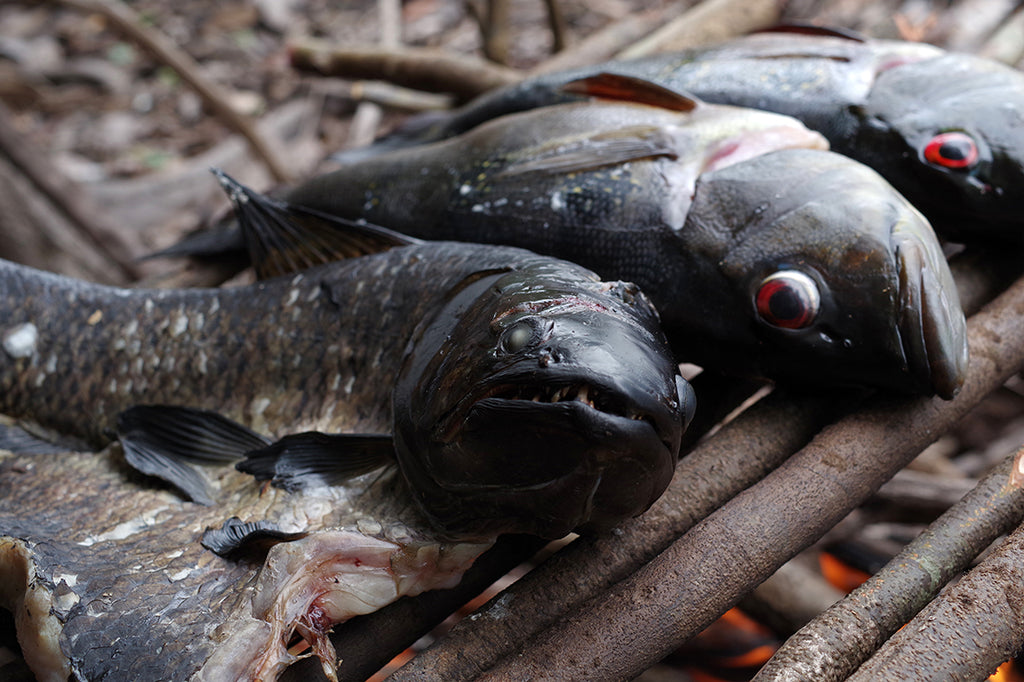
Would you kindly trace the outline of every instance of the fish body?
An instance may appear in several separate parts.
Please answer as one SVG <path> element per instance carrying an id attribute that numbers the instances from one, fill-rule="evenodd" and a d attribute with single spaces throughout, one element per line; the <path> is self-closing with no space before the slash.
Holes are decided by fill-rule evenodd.
<path id="1" fill-rule="evenodd" d="M 335 654 L 326 635 L 332 624 L 379 608 L 400 596 L 452 585 L 500 532 L 514 531 L 553 536 L 575 528 L 605 528 L 646 508 L 670 480 L 694 396 L 683 381 L 650 304 L 631 284 L 602 282 L 579 266 L 515 249 L 433 242 L 403 247 L 237 288 L 202 290 L 131 290 L 95 285 L 0 261 L 0 412 L 102 445 L 118 429 L 126 455 L 146 418 L 155 435 L 213 452 L 227 429 L 244 432 L 247 426 L 285 441 L 303 429 L 364 432 L 358 443 L 384 431 L 398 465 L 374 469 L 338 485 L 317 477 L 290 488 L 260 485 L 230 461 L 204 465 L 208 500 L 199 505 L 129 469 L 116 446 L 99 452 L 0 453 L 0 605 L 17 615 L 18 637 L 28 662 L 40 679 L 270 680 L 297 657 L 287 650 L 301 635 L 332 676 Z"/>
<path id="2" fill-rule="evenodd" d="M 692 413 L 692 391 L 681 378 L 650 303 L 629 284 L 602 282 L 580 266 L 518 250 L 445 243 L 405 247 L 245 287 L 207 290 L 131 290 L 101 287 L 0 262 L 0 288 L 3 292 L 0 364 L 0 412 L 98 443 L 109 437 L 117 413 L 139 404 L 162 404 L 212 410 L 270 437 L 300 431 L 394 434 L 393 453 L 414 497 L 439 531 L 454 537 L 524 531 L 552 538 L 592 523 L 603 527 L 644 510 L 670 480 L 687 414 Z M 532 430 L 545 435 L 528 454 L 516 449 L 512 435 Z M 614 494 L 603 477 L 614 472 L 635 481 L 630 493 Z M 609 508 L 593 503 L 608 496 Z"/>
<path id="3" fill-rule="evenodd" d="M 305 182 L 284 195 L 289 203 L 352 219 L 361 219 L 422 238 L 468 240 L 517 245 L 578 262 L 606 276 L 634 281 L 651 297 L 679 357 L 689 362 L 794 382 L 869 385 L 952 397 L 962 380 L 966 362 L 965 324 L 949 270 L 929 223 L 877 173 L 850 159 L 824 150 L 824 139 L 787 116 L 696 102 L 685 112 L 631 101 L 601 101 L 552 105 L 501 117 L 448 140 L 383 153 Z M 602 76 L 583 85 L 605 88 Z"/>
<path id="4" fill-rule="evenodd" d="M 827 137 L 833 150 L 866 163 L 880 173 L 927 215 L 939 233 L 957 240 L 999 240 L 1024 243 L 1024 83 L 1024 74 L 1011 67 L 973 55 L 949 53 L 928 44 L 886 40 L 865 40 L 790 32 L 767 32 L 706 48 L 604 64 L 537 76 L 484 95 L 439 120 L 413 124 L 352 157 L 391 147 L 447 138 L 501 115 L 576 99 L 579 95 L 564 90 L 566 83 L 603 72 L 639 77 L 706 101 L 768 110 L 793 116 Z"/>

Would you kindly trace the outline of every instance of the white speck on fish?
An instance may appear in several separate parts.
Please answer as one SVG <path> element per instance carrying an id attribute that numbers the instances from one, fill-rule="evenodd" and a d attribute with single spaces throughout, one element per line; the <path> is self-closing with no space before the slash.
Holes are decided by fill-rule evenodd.
<path id="1" fill-rule="evenodd" d="M 563 197 L 561 192 L 555 191 L 557 192 L 552 193 L 550 201 L 551 209 L 555 211 L 560 211 L 565 209 L 566 205 Z"/>
<path id="2" fill-rule="evenodd" d="M 294 288 L 289 291 L 288 296 L 284 303 L 285 306 L 290 306 L 294 304 L 299 298 L 300 292 L 297 288 Z"/>
<path id="3" fill-rule="evenodd" d="M 177 337 L 187 330 L 189 321 L 187 316 L 179 312 L 173 319 L 169 328 L 170 333 L 173 337 Z"/>
<path id="4" fill-rule="evenodd" d="M 459 187 L 459 191 L 460 195 L 464 196 L 469 194 L 472 190 L 471 184 L 465 183 Z"/>
<path id="5" fill-rule="evenodd" d="M 5 352 L 12 358 L 26 358 L 32 356 L 35 352 L 36 346 L 38 339 L 38 328 L 32 323 L 23 323 L 12 328 L 4 333 L 2 343 Z"/>
<path id="6" fill-rule="evenodd" d="M 351 376 L 347 382 L 344 389 L 346 395 L 351 395 L 354 385 L 355 380 L 355 376 Z"/>

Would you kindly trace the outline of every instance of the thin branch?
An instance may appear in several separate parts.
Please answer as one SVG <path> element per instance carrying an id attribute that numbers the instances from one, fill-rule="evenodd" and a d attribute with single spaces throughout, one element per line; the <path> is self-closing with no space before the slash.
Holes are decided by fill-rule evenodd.
<path id="1" fill-rule="evenodd" d="M 662 8 L 632 14 L 612 22 L 537 65 L 531 70 L 531 74 L 546 73 L 599 63 L 612 58 L 616 53 L 646 36 L 667 21 L 682 13 L 691 3 L 681 0 Z"/>
<path id="2" fill-rule="evenodd" d="M 551 29 L 553 41 L 553 52 L 557 53 L 562 51 L 568 46 L 568 31 L 566 21 L 559 0 L 544 0 L 547 11 L 550 29 Z"/>
<path id="3" fill-rule="evenodd" d="M 1019 653 L 1024 645 L 1024 600 L 1021 596 L 1021 587 L 1024 583 L 1024 526 L 1021 526 L 974 569 L 925 608 L 849 678 L 849 682 L 871 682 L 875 680 L 942 679 L 985 679 L 1002 663 Z M 1002 473 L 1005 478 L 1008 472 L 1004 466 Z M 1017 500 L 1024 499 L 1024 495 L 1018 493 Z"/>
<path id="4" fill-rule="evenodd" d="M 89 254 L 75 254 L 84 266 L 88 260 L 87 270 L 92 276 L 100 275 L 103 282 L 112 283 L 122 283 L 137 280 L 142 273 L 134 263 L 134 256 L 120 233 L 110 227 L 110 221 L 103 213 L 76 184 L 68 180 L 36 149 L 31 147 L 15 130 L 8 110 L 0 103 L 0 154 L 10 160 L 13 165 L 64 218 L 75 232 L 83 237 L 81 246 L 95 252 L 101 259 L 91 258 Z M 97 260 L 109 261 L 115 265 L 114 271 L 104 275 L 95 264 Z"/>
<path id="5" fill-rule="evenodd" d="M 781 3 L 777 0 L 705 0 L 647 37 L 619 53 L 617 58 L 634 58 L 660 52 L 674 51 L 718 42 L 778 23 Z"/>
<path id="6" fill-rule="evenodd" d="M 810 566 L 811 557 L 805 553 L 785 563 L 770 577 L 755 589 L 740 602 L 740 609 L 782 636 L 790 636 L 843 597 L 844 593 L 825 580 L 817 566 Z"/>
<path id="7" fill-rule="evenodd" d="M 702 630 L 791 557 L 823 535 L 988 394 L 1024 366 L 1024 345 L 1004 342 L 1024 335 L 1024 322 L 1017 312 L 1024 307 L 1024 278 L 970 320 L 967 331 L 973 356 L 966 381 L 956 400 L 878 398 L 868 407 L 823 430 L 814 440 L 759 483 L 739 495 L 695 527 L 646 566 L 531 640 L 518 655 L 507 657 L 481 679 L 539 679 L 554 667 L 564 679 L 622 679 L 636 676 L 687 639 Z"/>
<path id="8" fill-rule="evenodd" d="M 291 62 L 295 68 L 315 71 L 323 75 L 348 78 L 365 78 L 385 80 L 392 83 L 433 92 L 449 92 L 464 100 L 487 90 L 518 82 L 521 78 L 520 72 L 471 57 L 436 49 L 406 47 L 398 49 L 385 49 L 377 47 L 362 47 L 340 48 L 317 40 L 304 40 L 290 46 Z"/>
<path id="9" fill-rule="evenodd" d="M 79 11 L 98 14 L 150 53 L 158 60 L 172 69 L 197 92 L 204 102 L 225 124 L 246 138 L 255 154 L 265 163 L 272 174 L 280 182 L 286 182 L 291 178 L 286 165 L 279 159 L 248 117 L 238 112 L 222 95 L 223 87 L 211 82 L 202 72 L 202 68 L 185 52 L 179 48 L 164 35 L 146 26 L 134 11 L 118 0 L 58 0 L 61 4 Z"/>
<path id="10" fill-rule="evenodd" d="M 891 635 L 931 600 L 940 588 L 959 573 L 998 536 L 1016 526 L 1024 515 L 1024 490 L 1010 491 L 1006 482 L 1013 463 L 1011 457 L 979 483 L 977 487 L 927 529 L 892 561 L 865 583 L 786 642 L 755 678 L 759 682 L 788 679 L 794 675 L 820 680 L 843 680 Z"/>

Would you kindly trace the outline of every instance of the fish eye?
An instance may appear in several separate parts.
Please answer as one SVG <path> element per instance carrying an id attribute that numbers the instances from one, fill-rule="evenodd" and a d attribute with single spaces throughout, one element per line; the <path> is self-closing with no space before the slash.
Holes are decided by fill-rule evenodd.
<path id="1" fill-rule="evenodd" d="M 785 329 L 802 329 L 812 324 L 816 318 L 820 308 L 820 295 L 815 280 L 802 272 L 794 270 L 783 270 L 766 277 L 760 284 L 755 297 L 755 303 L 758 316 L 769 325 Z"/>
<path id="2" fill-rule="evenodd" d="M 950 131 L 937 134 L 926 144 L 923 154 L 926 161 L 930 163 L 944 168 L 958 170 L 971 168 L 977 163 L 979 156 L 978 146 L 974 139 L 966 133 L 961 131 Z"/>
<path id="3" fill-rule="evenodd" d="M 501 333 L 498 343 L 498 348 L 503 352 L 511 354 L 517 353 L 527 348 L 538 344 L 542 339 L 542 332 L 541 325 L 532 317 L 515 323 Z"/>

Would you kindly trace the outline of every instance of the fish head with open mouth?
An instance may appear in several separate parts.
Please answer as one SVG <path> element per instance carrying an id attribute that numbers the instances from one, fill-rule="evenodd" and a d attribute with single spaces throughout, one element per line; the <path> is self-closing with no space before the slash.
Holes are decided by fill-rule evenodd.
<path id="1" fill-rule="evenodd" d="M 961 53 L 905 64 L 881 72 L 861 114 L 867 118 L 861 133 L 865 150 L 903 149 L 901 165 L 892 166 L 893 153 L 886 153 L 885 174 L 916 205 L 933 218 L 940 233 L 959 239 L 989 238 L 1020 243 L 1024 242 L 1024 145 L 1024 73 L 995 61 Z"/>
<path id="2" fill-rule="evenodd" d="M 730 304 L 718 306 L 734 319 L 718 322 L 755 352 L 757 362 L 772 376 L 792 378 L 811 384 L 868 385 L 904 392 L 953 398 L 963 381 L 967 364 L 966 323 L 953 280 L 939 243 L 926 219 L 870 168 L 829 151 L 786 150 L 707 174 L 697 186 L 693 214 L 715 218 L 694 223 L 698 247 L 713 253 L 718 272 L 710 275 L 709 298 L 727 296 Z"/>
<path id="3" fill-rule="evenodd" d="M 646 510 L 667 487 L 679 455 L 681 436 L 694 412 L 693 389 L 680 376 L 652 306 L 633 284 L 593 280 L 593 288 L 570 287 L 565 270 L 577 266 L 542 264 L 514 271 L 485 273 L 468 284 L 414 337 L 415 351 L 408 354 L 394 392 L 395 443 L 401 469 L 425 512 L 439 529 L 459 537 L 518 531 L 556 539 L 573 530 L 606 528 Z M 469 354 L 486 360 L 467 363 Z"/>

